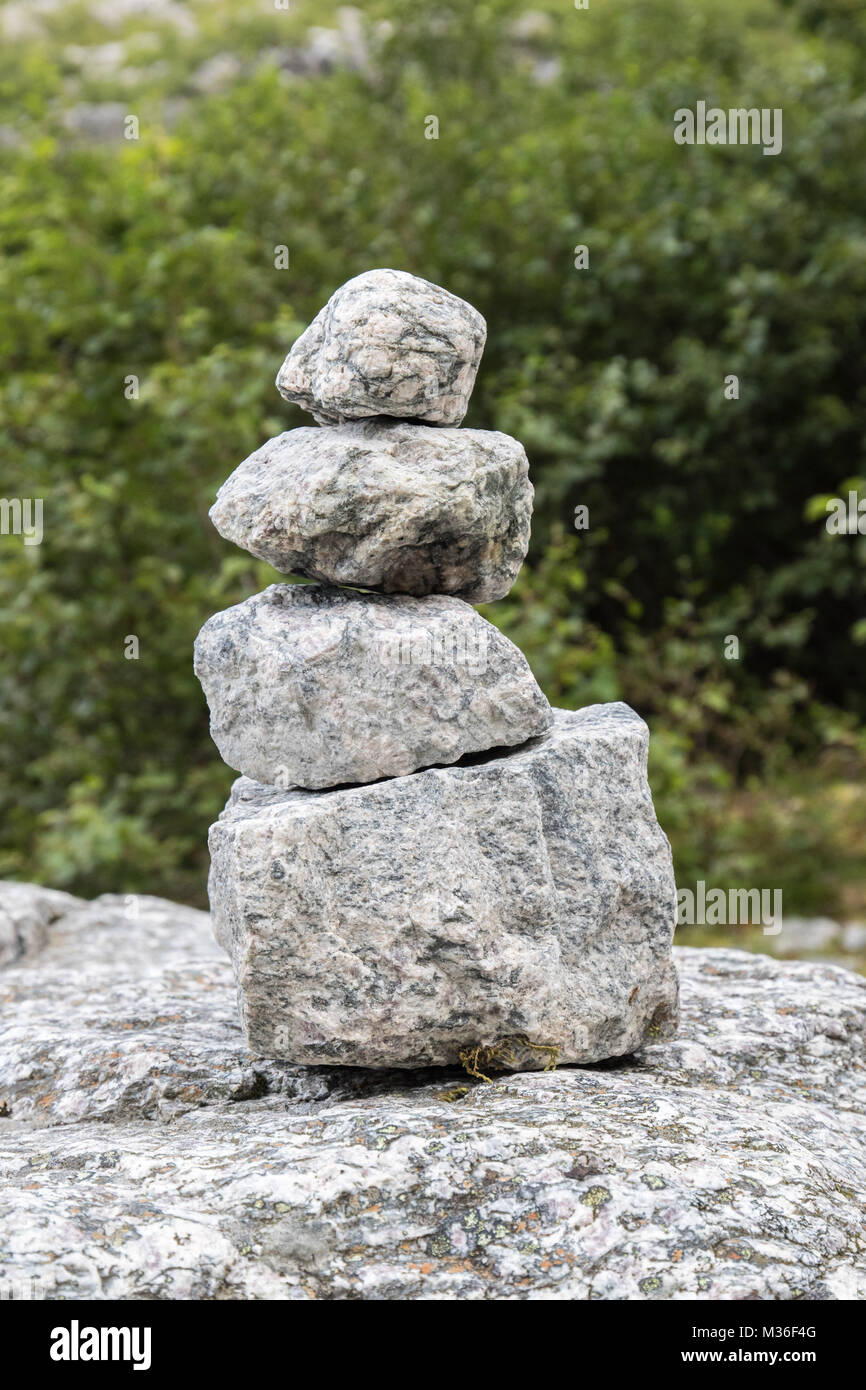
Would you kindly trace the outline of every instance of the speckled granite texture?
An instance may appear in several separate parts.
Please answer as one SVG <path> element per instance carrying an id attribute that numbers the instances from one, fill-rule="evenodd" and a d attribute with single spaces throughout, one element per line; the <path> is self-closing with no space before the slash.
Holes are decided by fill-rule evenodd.
<path id="1" fill-rule="evenodd" d="M 453 762 L 469 753 L 519 744 L 547 730 L 551 710 L 520 649 L 463 600 L 434 595 L 422 599 L 361 593 L 316 585 L 275 585 L 208 619 L 195 641 L 195 668 L 210 706 L 212 736 L 228 766 L 269 786 L 319 788 L 405 775 L 420 767 Z M 372 838 L 370 825 L 360 831 L 365 842 Z"/>
<path id="2" fill-rule="evenodd" d="M 668 1036 L 675 1030 L 677 987 L 670 952 L 677 903 L 669 845 L 658 825 L 646 779 L 648 728 L 625 704 L 611 703 L 572 712 L 556 710 L 549 732 L 521 748 L 364 787 L 318 792 L 280 792 L 242 778 L 220 820 L 211 828 L 209 894 L 218 937 L 234 957 L 241 1014 L 255 1052 L 297 1062 L 384 1066 L 453 1065 L 464 1048 L 525 1034 L 535 1046 L 554 1045 L 563 1061 L 591 1061 L 628 1053 L 650 1036 Z"/>
<path id="3" fill-rule="evenodd" d="M 385 1072 L 292 1066 L 251 1060 L 239 1031 L 230 966 L 213 941 L 207 915 L 154 899 L 109 897 L 65 908 L 50 925 L 41 950 L 0 971 L 0 1297 L 22 1289 L 52 1298 L 528 1300 L 537 1299 L 833 1299 L 866 1297 L 863 1220 L 866 1185 L 864 1063 L 865 980 L 833 966 L 781 962 L 730 950 L 675 951 L 682 983 L 682 1020 L 677 1040 L 653 1043 L 618 1064 L 511 1075 L 452 1100 L 459 1078 L 452 1072 Z M 41 909 L 32 903 L 1 885 L 0 909 L 24 917 Z"/>
<path id="4" fill-rule="evenodd" d="M 374 420 L 325 429 L 299 427 L 268 441 L 240 464 L 220 489 L 209 516 L 222 536 L 283 571 L 326 582 L 412 595 L 453 594 L 475 604 L 505 597 L 512 586 L 528 549 L 533 492 L 523 445 L 499 431 L 456 429 Z"/>
<path id="5" fill-rule="evenodd" d="M 445 425 L 459 425 L 465 415 L 486 339 L 486 322 L 473 306 L 439 286 L 405 272 L 384 268 L 366 272 L 341 285 L 303 334 L 295 341 L 278 374 L 276 386 L 285 399 L 310 411 L 321 424 L 380 415 L 414 419 Z"/>

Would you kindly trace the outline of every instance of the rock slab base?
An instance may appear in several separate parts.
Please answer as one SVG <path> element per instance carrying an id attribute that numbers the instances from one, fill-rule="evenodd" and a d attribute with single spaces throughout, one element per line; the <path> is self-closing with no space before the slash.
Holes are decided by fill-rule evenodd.
<path id="1" fill-rule="evenodd" d="M 683 1008 L 679 1033 L 616 1065 L 508 1075 L 453 1098 L 461 1073 L 301 1067 L 249 1058 L 238 1025 L 231 969 L 203 913 L 153 898 L 105 896 L 90 904 L 69 901 L 31 954 L 0 970 L 0 1299 L 343 1300 L 854 1300 L 866 1298 L 862 1216 L 866 1195 L 866 1096 L 862 1082 L 866 1028 L 866 979 L 831 964 L 783 961 L 732 950 L 676 950 Z M 0 883 L 0 908 L 29 921 L 44 910 L 44 889 Z"/>

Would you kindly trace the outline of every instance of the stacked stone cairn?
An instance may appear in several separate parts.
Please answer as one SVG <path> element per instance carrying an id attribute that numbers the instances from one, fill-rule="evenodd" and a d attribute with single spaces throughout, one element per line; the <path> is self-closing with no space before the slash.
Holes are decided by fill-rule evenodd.
<path id="1" fill-rule="evenodd" d="M 461 426 L 487 335 L 482 315 L 455 295 L 409 274 L 382 268 L 344 284 L 295 343 L 276 378 L 282 397 L 310 411 L 319 424 L 283 432 L 248 457 L 220 489 L 210 515 L 220 534 L 282 571 L 317 582 L 275 585 L 208 620 L 196 640 L 195 667 L 210 706 L 212 735 L 224 760 L 241 774 L 211 835 L 209 893 L 217 939 L 233 958 L 242 1023 L 252 1052 L 297 1063 L 397 1067 L 458 1064 L 477 1072 L 614 1058 L 676 1030 L 677 984 L 670 951 L 676 899 L 669 846 L 657 823 L 646 777 L 648 734 L 644 722 L 624 704 L 595 705 L 573 712 L 550 708 L 519 649 L 470 606 L 506 596 L 527 553 L 533 492 L 524 448 L 508 435 Z"/>

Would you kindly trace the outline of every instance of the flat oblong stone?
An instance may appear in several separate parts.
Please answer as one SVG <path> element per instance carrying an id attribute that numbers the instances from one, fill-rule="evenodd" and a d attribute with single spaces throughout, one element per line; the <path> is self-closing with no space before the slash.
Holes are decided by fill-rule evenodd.
<path id="1" fill-rule="evenodd" d="M 519 442 L 500 432 L 442 428 L 391 421 L 364 421 L 331 428 L 301 427 L 270 440 L 240 464 L 220 489 L 209 515 L 220 534 L 281 571 L 327 582 L 418 596 L 433 593 L 454 594 L 477 604 L 504 597 L 512 586 L 528 549 L 533 493 L 525 451 Z"/>
<path id="2" fill-rule="evenodd" d="M 469 605 L 456 598 L 435 595 L 424 598 L 379 595 L 312 585 L 274 585 L 209 619 L 195 641 L 195 668 L 211 710 L 211 734 L 227 765 L 261 782 L 281 787 L 321 788 L 404 775 L 420 767 L 453 762 L 469 753 L 519 744 L 547 730 L 551 710 L 521 651 Z"/>
<path id="3" fill-rule="evenodd" d="M 311 412 L 322 424 L 380 415 L 429 421 L 440 425 L 459 425 L 465 415 L 486 339 L 486 320 L 472 305 L 431 282 L 404 272 L 384 268 L 367 271 L 342 285 L 292 346 L 275 381 L 282 397 Z"/>
<path id="4" fill-rule="evenodd" d="M 669 845 L 656 819 L 646 777 L 648 728 L 630 708 L 617 702 L 572 712 L 556 710 L 548 733 L 523 748 L 461 766 L 432 769 L 368 786 L 321 793 L 285 792 L 241 778 L 211 835 L 209 894 L 217 939 L 233 957 L 242 1023 L 254 1053 L 298 1063 L 391 1067 L 456 1064 L 463 1049 L 525 1038 L 514 1054 L 517 1070 L 542 1065 L 554 1047 L 561 1062 L 586 1063 L 630 1053 L 644 1043 L 672 1037 L 677 1021 L 677 979 L 670 955 L 677 897 Z"/>

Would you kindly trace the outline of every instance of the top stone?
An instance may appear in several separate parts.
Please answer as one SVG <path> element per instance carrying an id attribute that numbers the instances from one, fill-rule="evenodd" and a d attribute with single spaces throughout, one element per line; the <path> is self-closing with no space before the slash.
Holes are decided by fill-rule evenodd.
<path id="1" fill-rule="evenodd" d="M 379 268 L 357 276 L 339 288 L 290 350 L 275 381 L 283 398 L 310 411 L 321 425 L 380 415 L 417 420 L 447 426 L 459 425 L 465 415 L 486 338 L 486 321 L 470 304 L 430 282 L 401 271 Z"/>

